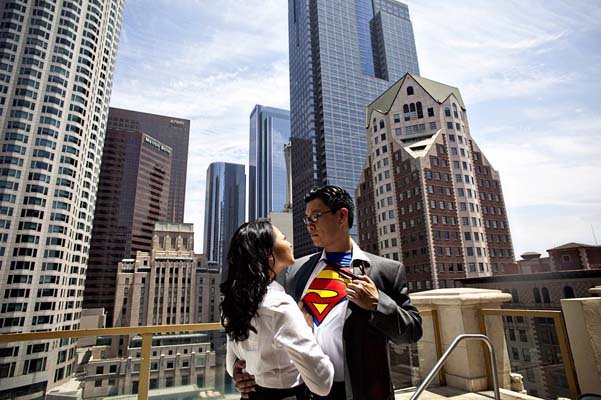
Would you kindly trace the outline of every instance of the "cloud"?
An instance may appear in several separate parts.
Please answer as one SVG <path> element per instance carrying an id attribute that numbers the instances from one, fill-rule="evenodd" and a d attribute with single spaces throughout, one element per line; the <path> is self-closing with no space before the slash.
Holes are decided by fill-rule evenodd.
<path id="1" fill-rule="evenodd" d="M 133 0 L 127 4 L 111 102 L 111 106 L 191 119 L 188 166 L 185 221 L 195 223 L 195 250 L 202 252 L 206 170 L 211 162 L 222 161 L 246 164 L 248 159 L 249 115 L 256 103 L 288 109 L 289 99 L 287 40 L 287 11 L 282 9 L 280 1 L 249 1 L 245 2 L 223 1 L 218 8 L 214 3 L 202 1 Z"/>
<path id="2" fill-rule="evenodd" d="M 600 149 L 601 119 L 596 108 L 601 100 L 601 45 L 597 38 L 600 34 L 601 4 L 596 0 L 569 2 L 554 0 L 484 2 L 477 0 L 446 2 L 431 0 L 407 0 L 413 23 L 421 72 L 425 77 L 459 87 L 467 106 L 472 135 L 501 175 L 516 250 L 546 249 L 563 241 L 591 241 L 586 239 L 587 223 L 597 224 L 601 236 L 601 214 L 598 210 L 601 199 Z M 287 5 L 283 0 L 223 0 L 218 4 L 204 0 L 127 0 L 111 105 L 118 107 L 191 119 L 191 126 L 185 220 L 196 225 L 196 251 L 202 251 L 206 170 L 210 163 L 218 160 L 247 164 L 249 115 L 255 104 L 289 108 Z"/>

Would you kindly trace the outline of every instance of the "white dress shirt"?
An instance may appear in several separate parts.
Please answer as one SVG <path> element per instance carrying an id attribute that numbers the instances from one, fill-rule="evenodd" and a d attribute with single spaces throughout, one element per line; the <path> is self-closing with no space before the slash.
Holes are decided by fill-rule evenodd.
<path id="1" fill-rule="evenodd" d="M 345 358 L 343 344 L 343 329 L 347 313 L 348 301 L 346 300 L 341 302 L 332 309 L 322 323 L 314 327 L 315 336 L 321 348 L 328 356 L 333 363 L 335 372 L 334 381 L 339 382 L 345 380 L 345 366 L 344 362 Z M 308 289 L 313 281 L 317 276 L 326 266 L 326 251 L 323 250 L 321 256 L 305 286 L 303 293 L 303 298 L 307 293 Z M 366 255 L 355 242 L 351 238 L 352 246 L 352 255 L 351 266 L 354 260 L 358 260 L 369 261 Z"/>
<path id="2" fill-rule="evenodd" d="M 233 366 L 237 358 L 246 361 L 246 371 L 255 376 L 256 383 L 262 387 L 275 388 L 292 388 L 304 382 L 312 393 L 322 396 L 328 395 L 333 382 L 334 368 L 328 356 L 322 351 L 293 298 L 285 293 L 284 288 L 274 280 L 267 288 L 267 292 L 257 311 L 257 315 L 251 320 L 251 324 L 258 332 L 249 331 L 249 339 L 239 342 L 233 341 L 228 338 L 226 364 L 228 372 L 233 377 Z"/>

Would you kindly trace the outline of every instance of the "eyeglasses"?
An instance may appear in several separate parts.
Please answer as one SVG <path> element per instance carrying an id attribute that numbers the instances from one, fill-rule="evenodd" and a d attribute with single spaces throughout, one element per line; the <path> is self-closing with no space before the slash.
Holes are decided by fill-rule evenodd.
<path id="1" fill-rule="evenodd" d="M 317 223 L 320 217 L 325 214 L 335 212 L 334 210 L 328 210 L 326 211 L 314 213 L 309 216 L 303 216 L 303 221 L 306 226 L 310 223 Z"/>

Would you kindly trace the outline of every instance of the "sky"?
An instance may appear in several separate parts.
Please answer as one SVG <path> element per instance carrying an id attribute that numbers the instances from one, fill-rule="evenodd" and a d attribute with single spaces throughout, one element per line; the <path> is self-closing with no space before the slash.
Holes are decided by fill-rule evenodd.
<path id="1" fill-rule="evenodd" d="M 545 255 L 547 249 L 569 242 L 594 244 L 601 241 L 601 42 L 601 2 L 597 0 L 456 1 L 407 0 L 414 29 L 421 76 L 460 88 L 465 103 L 472 136 L 492 164 L 500 173 L 516 257 L 527 251 L 537 251 Z M 191 121 L 185 213 L 185 222 L 195 223 L 195 251 L 202 253 L 206 170 L 211 162 L 221 161 L 248 164 L 249 115 L 255 104 L 289 109 L 287 0 L 126 0 L 110 106 L 188 119 Z"/>

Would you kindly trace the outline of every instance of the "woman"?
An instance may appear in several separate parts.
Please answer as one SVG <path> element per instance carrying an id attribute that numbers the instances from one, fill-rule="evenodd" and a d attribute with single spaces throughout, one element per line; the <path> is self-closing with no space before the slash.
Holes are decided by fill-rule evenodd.
<path id="1" fill-rule="evenodd" d="M 250 399 L 272 400 L 290 398 L 304 399 L 308 390 L 323 397 L 329 393 L 333 379 L 333 365 L 318 345 L 298 306 L 274 278 L 279 273 L 294 262 L 292 247 L 281 232 L 267 220 L 259 220 L 241 225 L 233 236 L 228 256 L 229 273 L 226 281 L 220 286 L 223 296 L 221 321 L 228 336 L 226 364 L 229 374 L 233 376 L 233 366 L 237 358 L 246 361 L 246 371 L 254 376 L 257 384 L 256 391 L 250 394 Z"/>

